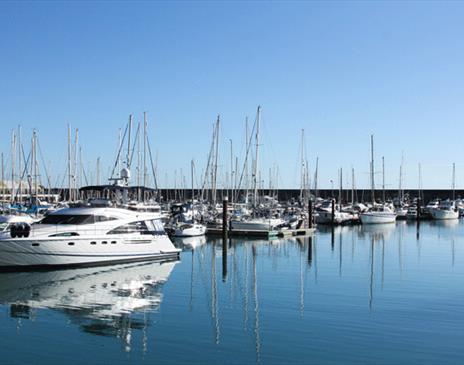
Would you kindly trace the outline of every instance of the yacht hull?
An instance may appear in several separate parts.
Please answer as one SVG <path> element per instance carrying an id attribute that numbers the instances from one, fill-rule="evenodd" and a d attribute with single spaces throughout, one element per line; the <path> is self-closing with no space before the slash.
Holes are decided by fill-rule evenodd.
<path id="1" fill-rule="evenodd" d="M 158 238 L 133 239 L 127 238 L 110 240 L 106 237 L 105 239 L 81 239 L 37 240 L 24 238 L 5 240 L 0 241 L 0 270 L 34 268 L 104 265 L 119 262 L 126 262 L 178 258 L 180 250 L 172 248 L 172 244 L 167 236 Z"/>
<path id="2" fill-rule="evenodd" d="M 459 217 L 459 211 L 450 210 L 438 209 L 434 209 L 430 211 L 433 218 L 434 219 L 439 220 L 458 219 Z"/>
<path id="3" fill-rule="evenodd" d="M 206 231 L 206 227 L 202 225 L 196 225 L 190 228 L 178 228 L 174 230 L 174 232 L 173 236 L 176 237 L 196 237 L 205 235 Z"/>
<path id="4" fill-rule="evenodd" d="M 394 214 L 389 213 L 387 214 L 383 214 L 375 212 L 367 212 L 369 213 L 364 213 L 360 214 L 360 217 L 362 224 L 380 224 L 391 223 L 395 223 L 396 219 L 396 215 Z"/>
<path id="5" fill-rule="evenodd" d="M 267 231 L 271 231 L 276 229 L 285 222 L 278 219 L 272 219 L 268 220 L 266 219 L 265 220 L 261 220 L 239 221 L 231 221 L 231 228 L 237 230 L 246 230 Z"/>

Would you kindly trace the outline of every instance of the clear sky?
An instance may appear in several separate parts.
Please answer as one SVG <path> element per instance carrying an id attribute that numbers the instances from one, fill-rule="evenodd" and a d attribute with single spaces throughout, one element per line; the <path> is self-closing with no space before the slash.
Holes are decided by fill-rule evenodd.
<path id="1" fill-rule="evenodd" d="M 0 6 L 0 119 L 2 130 L 0 149 L 9 161 L 10 131 L 21 123 L 24 137 L 30 138 L 32 128 L 37 128 L 43 152 L 56 181 L 64 172 L 66 161 L 67 122 L 79 130 L 88 175 L 94 174 L 96 157 L 101 157 L 105 176 L 116 155 L 118 128 L 123 128 L 130 113 L 140 122 L 144 110 L 148 112 L 151 145 L 158 155 L 158 175 L 162 186 L 167 176 L 170 184 L 181 169 L 189 182 L 190 160 L 195 159 L 199 172 L 205 165 L 216 115 L 221 114 L 221 172 L 229 166 L 229 139 L 233 139 L 234 153 L 243 156 L 246 115 L 253 121 L 257 105 L 262 105 L 261 164 L 266 180 L 270 166 L 280 166 L 280 187 L 299 187 L 299 160 L 300 130 L 304 127 L 312 175 L 315 161 L 319 155 L 319 187 L 329 187 L 341 167 L 347 172 L 355 167 L 357 187 L 368 187 L 370 133 L 375 135 L 376 170 L 380 171 L 381 157 L 385 156 L 387 187 L 397 188 L 402 153 L 404 157 L 404 185 L 413 188 L 418 186 L 418 162 L 422 164 L 423 187 L 428 188 L 448 188 L 451 184 L 452 163 L 456 162 L 457 188 L 464 188 L 463 136 L 464 128 L 464 2 L 366 2 L 243 2 L 10 2 L 1 1 Z"/>

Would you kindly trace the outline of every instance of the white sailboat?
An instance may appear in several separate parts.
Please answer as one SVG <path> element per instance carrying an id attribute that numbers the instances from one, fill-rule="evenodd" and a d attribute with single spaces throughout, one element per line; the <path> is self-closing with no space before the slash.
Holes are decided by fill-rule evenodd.
<path id="1" fill-rule="evenodd" d="M 439 220 L 443 220 L 458 219 L 459 217 L 459 209 L 456 203 L 455 198 L 455 163 L 453 163 L 452 176 L 452 191 L 453 193 L 452 200 L 441 201 L 437 208 L 430 210 L 433 219 Z"/>
<path id="2" fill-rule="evenodd" d="M 380 205 L 376 204 L 375 201 L 374 168 L 374 148 L 373 135 L 371 135 L 371 184 L 372 206 L 367 212 L 360 213 L 360 217 L 362 224 L 374 224 L 395 223 L 396 219 L 396 215 L 394 211 L 387 205 L 385 203 Z"/>

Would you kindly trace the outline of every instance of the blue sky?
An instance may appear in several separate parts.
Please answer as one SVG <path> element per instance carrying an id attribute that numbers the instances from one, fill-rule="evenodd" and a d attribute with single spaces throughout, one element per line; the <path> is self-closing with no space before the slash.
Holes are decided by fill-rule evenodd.
<path id="1" fill-rule="evenodd" d="M 213 124 L 217 115 L 221 115 L 221 172 L 229 166 L 229 139 L 233 140 L 235 153 L 242 157 L 244 148 L 245 116 L 254 119 L 257 105 L 262 105 L 261 164 L 265 179 L 271 166 L 279 166 L 281 187 L 299 187 L 298 151 L 301 128 L 305 129 L 309 160 L 313 174 L 315 159 L 319 156 L 319 187 L 330 187 L 330 179 L 336 180 L 339 167 L 347 171 L 355 167 L 357 187 L 368 187 L 369 155 L 369 135 L 375 134 L 377 168 L 380 172 L 381 156 L 385 156 L 387 187 L 397 188 L 402 153 L 405 161 L 404 186 L 415 188 L 418 183 L 418 162 L 422 164 L 423 187 L 428 188 L 448 188 L 451 184 L 451 164 L 456 161 L 457 187 L 464 188 L 463 138 L 464 94 L 464 2 L 197 2 L 0 2 L 0 118 L 2 129 L 0 149 L 9 160 L 10 131 L 20 123 L 28 139 L 33 128 L 37 128 L 45 158 L 50 164 L 54 180 L 63 175 L 66 161 L 67 122 L 79 130 L 87 174 L 94 173 L 96 157 L 101 157 L 105 176 L 116 155 L 118 128 L 123 128 L 130 113 L 140 122 L 143 111 L 148 111 L 151 145 L 158 155 L 158 177 L 163 186 L 167 177 L 170 184 L 181 169 L 189 182 L 190 160 L 195 159 L 199 172 L 206 164 Z"/>

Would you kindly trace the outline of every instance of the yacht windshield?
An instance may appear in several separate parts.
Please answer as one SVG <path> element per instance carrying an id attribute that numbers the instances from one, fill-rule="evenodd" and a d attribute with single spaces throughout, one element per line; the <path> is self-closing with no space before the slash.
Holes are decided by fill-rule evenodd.
<path id="1" fill-rule="evenodd" d="M 93 215 L 71 215 L 58 214 L 54 215 L 49 215 L 40 221 L 40 224 L 63 225 L 76 225 L 91 224 L 95 222 Z"/>

